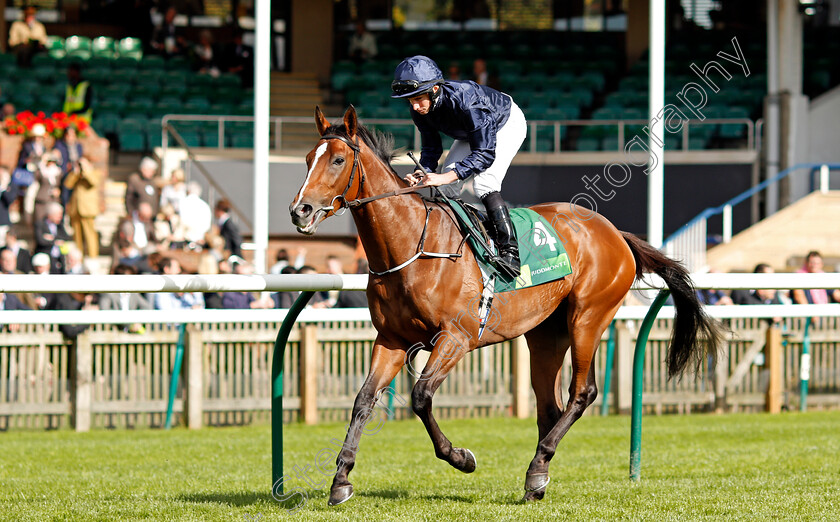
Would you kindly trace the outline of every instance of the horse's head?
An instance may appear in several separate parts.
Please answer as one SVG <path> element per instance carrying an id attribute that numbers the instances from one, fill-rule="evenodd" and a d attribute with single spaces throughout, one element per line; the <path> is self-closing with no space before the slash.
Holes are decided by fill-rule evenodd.
<path id="1" fill-rule="evenodd" d="M 355 108 L 351 105 L 344 115 L 344 129 L 342 134 L 327 134 L 331 126 L 318 106 L 315 112 L 316 125 L 321 138 L 316 147 L 306 155 L 307 174 L 303 184 L 290 206 L 290 211 L 293 223 L 302 234 L 314 234 L 320 222 L 346 206 L 346 200 L 351 199 L 350 194 L 357 198 L 361 189 L 362 177 L 359 154 L 359 141 L 357 137 L 358 122 Z"/>

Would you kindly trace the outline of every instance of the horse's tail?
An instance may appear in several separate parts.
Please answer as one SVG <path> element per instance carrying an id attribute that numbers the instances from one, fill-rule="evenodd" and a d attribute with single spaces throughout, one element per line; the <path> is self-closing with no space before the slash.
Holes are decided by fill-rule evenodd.
<path id="1" fill-rule="evenodd" d="M 636 279 L 641 278 L 644 273 L 654 273 L 660 276 L 666 283 L 671 292 L 675 307 L 675 323 L 670 346 L 667 357 L 669 378 L 683 373 L 689 365 L 696 373 L 709 356 L 716 363 L 719 347 L 724 336 L 720 325 L 704 312 L 687 270 L 678 262 L 669 258 L 646 242 L 627 232 L 621 232 L 633 254 L 636 264 Z"/>

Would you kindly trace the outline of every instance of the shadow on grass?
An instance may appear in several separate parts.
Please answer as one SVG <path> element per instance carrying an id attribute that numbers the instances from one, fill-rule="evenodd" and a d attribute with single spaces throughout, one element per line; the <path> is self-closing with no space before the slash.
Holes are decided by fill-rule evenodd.
<path id="1" fill-rule="evenodd" d="M 256 492 L 239 492 L 235 493 L 204 493 L 198 494 L 180 495 L 178 499 L 185 502 L 198 503 L 202 504 L 206 503 L 215 504 L 225 504 L 237 507 L 247 506 L 266 503 L 276 502 L 273 498 L 270 493 Z"/>

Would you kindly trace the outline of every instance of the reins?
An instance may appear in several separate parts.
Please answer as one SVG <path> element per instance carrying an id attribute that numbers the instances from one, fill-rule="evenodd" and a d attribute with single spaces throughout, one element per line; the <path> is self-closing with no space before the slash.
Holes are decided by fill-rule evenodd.
<path id="1" fill-rule="evenodd" d="M 406 187 L 385 193 L 365 198 L 358 198 L 347 201 L 346 196 L 354 181 L 356 171 L 360 171 L 360 180 L 356 195 L 360 195 L 365 179 L 365 175 L 360 163 L 360 156 L 361 150 L 358 143 L 358 135 L 355 144 L 345 137 L 337 134 L 322 135 L 323 140 L 337 139 L 343 142 L 353 150 L 353 165 L 348 183 L 341 195 L 335 196 L 328 207 L 323 207 L 322 210 L 329 210 L 340 216 L 339 210 L 359 207 L 373 201 L 405 194 L 414 193 L 429 186 L 423 185 Z M 425 252 L 424 247 L 431 209 L 423 200 L 426 213 L 423 230 L 418 247 L 418 252 L 406 261 L 395 267 L 381 272 L 374 271 L 369 268 L 371 274 L 379 276 L 384 275 L 398 271 L 407 266 L 422 256 L 437 258 L 458 258 L 462 256 L 461 251 L 466 240 L 466 236 L 461 240 L 457 253 L 447 253 Z M 336 199 L 345 202 L 336 211 L 335 206 Z"/>

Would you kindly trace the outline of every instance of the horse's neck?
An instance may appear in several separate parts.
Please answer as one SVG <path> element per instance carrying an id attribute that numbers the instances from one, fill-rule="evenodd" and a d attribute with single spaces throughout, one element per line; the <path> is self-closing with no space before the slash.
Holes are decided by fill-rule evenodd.
<path id="1" fill-rule="evenodd" d="M 406 194 L 380 199 L 366 204 L 353 211 L 353 218 L 372 270 L 381 271 L 395 266 L 404 262 L 416 253 L 422 235 L 426 217 L 426 207 L 419 196 L 415 194 Z M 362 164 L 365 169 L 366 180 L 359 198 L 374 196 L 387 193 L 405 187 L 389 169 L 376 159 L 369 159 Z"/>

